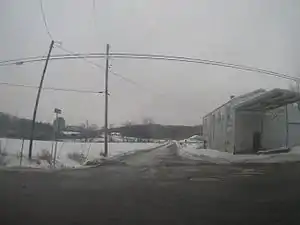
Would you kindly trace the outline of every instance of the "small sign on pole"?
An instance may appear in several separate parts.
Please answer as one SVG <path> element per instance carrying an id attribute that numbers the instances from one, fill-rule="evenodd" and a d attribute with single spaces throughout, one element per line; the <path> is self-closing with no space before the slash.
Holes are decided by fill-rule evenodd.
<path id="1" fill-rule="evenodd" d="M 59 114 L 63 113 L 62 112 L 62 110 L 57 108 L 55 108 L 54 111 L 54 113 Z"/>

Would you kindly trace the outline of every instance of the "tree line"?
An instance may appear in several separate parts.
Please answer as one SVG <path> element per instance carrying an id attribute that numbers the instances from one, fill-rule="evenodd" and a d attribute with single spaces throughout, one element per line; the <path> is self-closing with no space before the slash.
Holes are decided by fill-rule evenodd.
<path id="1" fill-rule="evenodd" d="M 196 134 L 202 134 L 202 125 L 193 126 L 175 125 L 168 125 L 154 124 L 152 120 L 148 120 L 142 124 L 137 124 L 127 123 L 122 126 L 118 127 L 112 127 L 109 129 L 109 133 L 116 132 L 121 133 L 122 136 L 141 138 L 150 139 L 170 139 L 177 140 L 184 139 Z M 7 137 L 25 139 L 29 139 L 31 132 L 32 120 L 28 119 L 20 118 L 4 113 L 0 113 L 0 137 Z M 36 122 L 35 126 L 34 139 L 41 140 L 52 140 L 54 135 L 53 125 L 49 123 Z M 90 129 L 83 127 L 80 131 L 80 138 L 93 138 L 100 135 L 105 130 L 101 129 L 95 129 L 97 128 Z M 66 138 L 61 133 L 57 138 Z"/>
<path id="2" fill-rule="evenodd" d="M 32 120 L 28 119 L 20 118 L 4 113 L 0 113 L 0 137 L 4 137 L 19 138 L 29 139 L 30 137 L 31 132 Z M 53 138 L 53 127 L 52 125 L 48 123 L 36 122 L 35 126 L 34 139 L 43 140 L 49 140 Z"/>

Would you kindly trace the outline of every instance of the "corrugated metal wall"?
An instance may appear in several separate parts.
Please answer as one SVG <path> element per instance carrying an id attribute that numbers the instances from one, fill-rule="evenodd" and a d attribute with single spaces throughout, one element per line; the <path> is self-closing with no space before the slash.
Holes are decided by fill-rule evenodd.
<path id="1" fill-rule="evenodd" d="M 207 140 L 208 148 L 212 149 L 216 149 L 222 151 L 233 152 L 233 114 L 231 109 L 230 104 L 226 104 L 207 116 L 203 119 L 203 134 L 205 139 Z"/>
<path id="2" fill-rule="evenodd" d="M 286 127 L 287 124 L 285 112 L 285 107 L 281 107 L 276 109 L 272 110 L 266 112 L 263 118 L 262 140 L 262 146 L 264 149 L 268 149 L 284 147 L 286 146 L 286 134 L 287 136 Z"/>
<path id="3" fill-rule="evenodd" d="M 288 145 L 291 147 L 298 145 L 300 145 L 300 108 L 297 103 L 292 104 L 288 105 L 288 113 L 289 129 L 288 134 L 289 132 Z"/>
<path id="4" fill-rule="evenodd" d="M 285 106 L 272 110 L 265 112 L 259 117 L 257 113 L 252 115 L 251 112 L 242 114 L 238 112 L 236 119 L 236 129 L 235 136 L 236 152 L 247 152 L 253 148 L 253 136 L 254 132 L 261 132 L 261 147 L 264 149 L 268 149 L 284 147 L 288 144 L 288 147 L 292 147 L 300 144 L 300 112 L 297 105 L 290 104 L 287 106 L 288 110 L 288 115 L 286 118 L 286 108 Z M 287 124 L 288 126 L 288 132 L 287 129 Z"/>

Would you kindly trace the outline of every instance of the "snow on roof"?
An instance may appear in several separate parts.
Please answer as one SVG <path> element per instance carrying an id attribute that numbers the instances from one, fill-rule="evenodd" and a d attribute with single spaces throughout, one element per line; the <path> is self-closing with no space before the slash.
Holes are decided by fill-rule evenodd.
<path id="1" fill-rule="evenodd" d="M 222 107 L 230 103 L 230 104 L 234 106 L 248 100 L 256 97 L 266 92 L 266 90 L 262 89 L 258 89 L 251 92 L 249 92 L 245 94 L 235 97 L 226 102 L 209 113 L 204 116 L 203 118 L 207 117 L 208 116 L 216 111 Z"/>
<path id="2" fill-rule="evenodd" d="M 203 140 L 203 137 L 199 135 L 194 135 L 190 137 L 187 139 L 196 140 Z"/>
<path id="3" fill-rule="evenodd" d="M 80 133 L 81 132 L 71 131 L 63 131 L 61 132 L 65 135 L 79 135 Z"/>
<path id="4" fill-rule="evenodd" d="M 280 89 L 277 88 L 270 91 L 265 92 L 260 95 L 256 96 L 255 97 L 239 103 L 239 104 L 235 105 L 235 109 L 247 111 L 262 111 L 274 109 L 288 104 L 300 101 L 300 94 L 290 90 Z"/>

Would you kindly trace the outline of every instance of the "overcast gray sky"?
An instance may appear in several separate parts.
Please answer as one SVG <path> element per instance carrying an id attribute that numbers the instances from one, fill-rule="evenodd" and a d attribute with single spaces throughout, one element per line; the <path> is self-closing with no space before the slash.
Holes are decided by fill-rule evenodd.
<path id="1" fill-rule="evenodd" d="M 96 10 L 93 11 L 93 0 L 44 0 L 43 4 L 49 28 L 55 40 L 62 41 L 65 48 L 75 52 L 104 52 L 106 43 L 111 44 L 111 50 L 115 52 L 156 53 L 184 56 L 223 61 L 267 69 L 295 76 L 300 75 L 300 1 L 296 0 L 168 0 L 96 0 Z M 113 70 L 139 83 L 139 87 L 130 84 L 113 75 L 109 76 L 109 90 L 111 94 L 109 104 L 109 123 L 120 124 L 128 120 L 139 122 L 145 117 L 152 117 L 156 123 L 171 124 L 200 124 L 202 116 L 229 99 L 232 94 L 241 94 L 259 88 L 271 89 L 277 87 L 285 88 L 289 85 L 287 81 L 254 73 L 196 64 L 155 61 L 138 61 L 113 59 L 111 63 Z M 38 0 L 0 0 L 0 60 L 39 55 L 43 55 L 47 52 L 50 41 L 44 26 Z M 53 121 L 53 107 L 63 108 L 63 114 L 68 124 L 78 124 L 87 120 L 102 127 L 104 115 L 104 97 L 100 95 L 43 91 L 37 117 L 38 121 Z M 98 90 L 102 90 L 104 85 L 104 71 L 81 60 L 64 61 L 50 61 L 44 86 Z M 36 90 L 12 87 L 0 86 L 0 111 L 23 117 L 31 118 L 35 99 Z M 0 67 L 0 81 L 34 85 L 38 85 L 44 63 L 36 63 L 19 66 Z M 56 47 L 52 54 L 65 53 Z M 93 61 L 104 65 L 104 61 L 99 59 Z"/>

